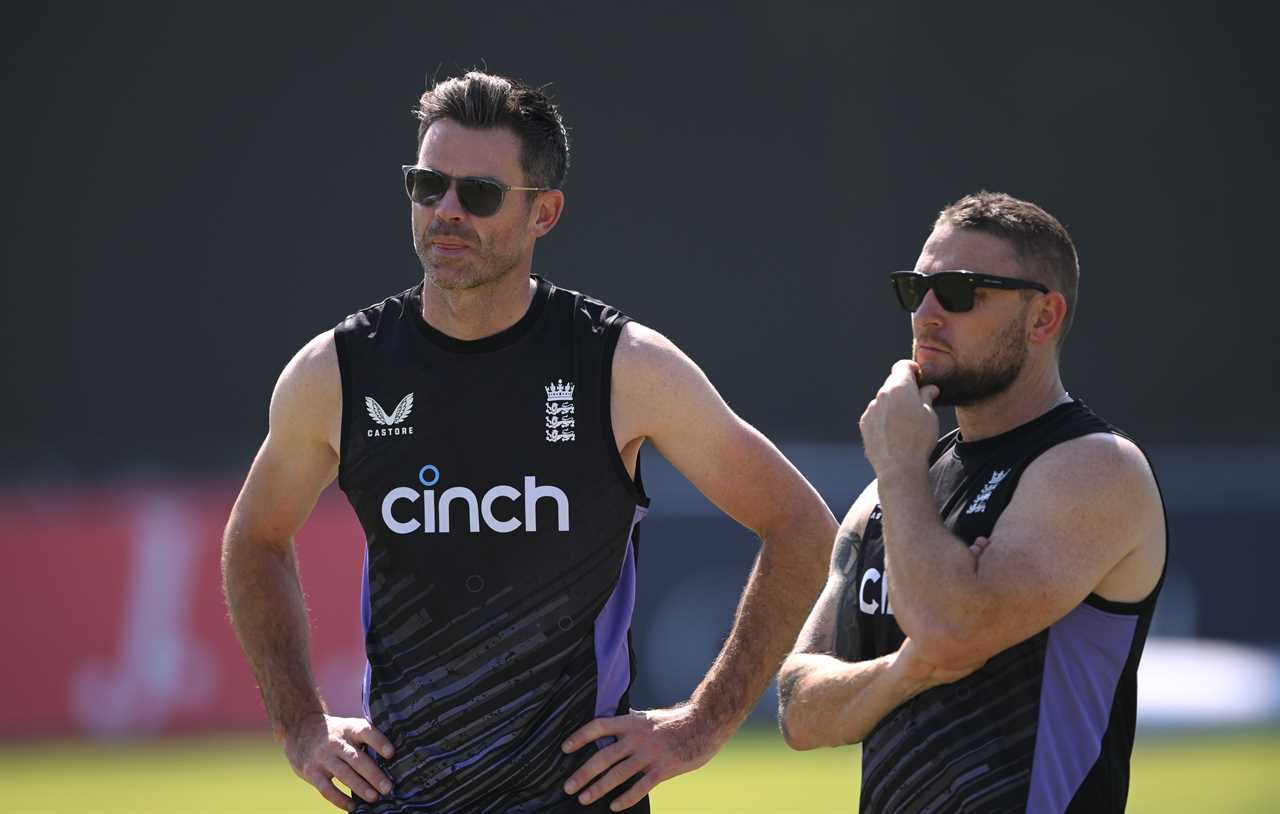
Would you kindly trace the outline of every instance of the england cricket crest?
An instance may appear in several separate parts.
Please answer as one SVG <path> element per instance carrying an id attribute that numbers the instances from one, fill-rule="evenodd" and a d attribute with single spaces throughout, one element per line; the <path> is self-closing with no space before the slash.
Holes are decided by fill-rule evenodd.
<path id="1" fill-rule="evenodd" d="M 550 443 L 574 441 L 575 437 L 575 406 L 573 401 L 575 384 L 571 382 L 567 383 L 560 379 L 545 386 L 546 397 L 545 418 L 545 440 Z"/>

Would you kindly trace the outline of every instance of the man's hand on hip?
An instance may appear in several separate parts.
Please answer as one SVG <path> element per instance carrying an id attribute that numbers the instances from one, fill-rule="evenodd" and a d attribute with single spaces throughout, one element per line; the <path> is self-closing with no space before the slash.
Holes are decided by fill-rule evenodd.
<path id="1" fill-rule="evenodd" d="M 579 793 L 579 800 L 584 806 L 597 801 L 632 777 L 639 776 L 628 790 L 610 804 L 611 811 L 621 811 L 637 803 L 659 783 L 698 768 L 708 762 L 727 738 L 708 731 L 691 706 L 681 706 L 667 709 L 633 711 L 625 715 L 595 719 L 572 734 L 561 747 L 567 753 L 571 753 L 594 741 L 609 738 L 616 739 L 594 755 L 569 778 L 564 787 L 568 795 Z"/>
<path id="2" fill-rule="evenodd" d="M 394 750 L 390 740 L 363 718 L 343 718 L 315 712 L 301 720 L 292 730 L 283 734 L 285 753 L 295 773 L 311 784 L 332 804 L 348 812 L 354 808 L 353 802 L 334 785 L 333 780 L 341 781 L 357 795 L 370 803 L 376 802 L 381 794 L 391 794 L 391 781 L 364 750 L 365 745 L 371 747 L 386 759 L 392 757 Z"/>

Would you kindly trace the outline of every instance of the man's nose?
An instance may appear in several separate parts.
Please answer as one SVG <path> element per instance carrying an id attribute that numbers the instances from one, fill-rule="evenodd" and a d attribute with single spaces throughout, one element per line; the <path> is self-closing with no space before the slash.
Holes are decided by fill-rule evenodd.
<path id="1" fill-rule="evenodd" d="M 917 324 L 934 325 L 941 325 L 946 311 L 939 302 L 934 291 L 930 289 L 922 300 L 920 305 L 912 315 L 913 322 Z"/>
<path id="2" fill-rule="evenodd" d="M 461 203 L 457 193 L 458 183 L 450 183 L 444 194 L 435 205 L 435 216 L 443 220 L 454 222 L 460 221 L 466 216 L 466 212 Z"/>

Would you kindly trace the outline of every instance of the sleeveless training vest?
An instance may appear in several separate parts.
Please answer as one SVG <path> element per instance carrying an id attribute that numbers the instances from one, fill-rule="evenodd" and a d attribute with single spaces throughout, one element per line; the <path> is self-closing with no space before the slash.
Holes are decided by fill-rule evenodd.
<path id="1" fill-rule="evenodd" d="M 920 812 L 1121 812 L 1126 803 L 1135 721 L 1137 668 L 1164 574 L 1141 603 L 1116 603 L 1093 594 L 1046 630 L 992 657 L 983 667 L 962 680 L 927 690 L 886 715 L 863 743 L 861 812 Z M 972 442 L 961 441 L 957 429 L 939 441 L 930 458 L 930 481 L 944 525 L 967 544 L 991 533 L 1027 466 L 1051 446 L 1092 433 L 1121 433 L 1074 400 L 1000 436 Z M 851 574 L 857 593 L 857 612 L 840 621 L 836 654 L 850 661 L 868 660 L 896 651 L 905 637 L 895 621 L 885 575 L 882 512 L 878 504 L 871 513 Z"/>
<path id="2" fill-rule="evenodd" d="M 367 663 L 364 681 L 365 714 L 396 746 L 393 760 L 376 758 L 395 784 L 394 795 L 360 812 L 533 812 L 585 810 L 562 792 L 563 782 L 594 750 L 564 756 L 559 746 L 568 735 L 594 717 L 625 712 L 633 673 L 629 628 L 634 598 L 638 527 L 649 501 L 625 470 L 612 433 L 609 398 L 613 353 L 626 317 L 605 304 L 539 279 L 527 314 L 507 330 L 477 341 L 459 341 L 431 328 L 422 318 L 421 285 L 350 316 L 335 329 L 343 398 L 339 483 L 359 518 L 367 542 L 362 597 Z"/>

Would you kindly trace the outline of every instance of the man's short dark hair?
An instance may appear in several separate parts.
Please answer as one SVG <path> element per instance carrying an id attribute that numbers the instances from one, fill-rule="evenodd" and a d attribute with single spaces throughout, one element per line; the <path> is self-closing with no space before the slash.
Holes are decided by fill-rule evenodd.
<path id="1" fill-rule="evenodd" d="M 1057 340 L 1060 347 L 1072 324 L 1075 313 L 1079 281 L 1079 262 L 1075 247 L 1067 231 L 1059 221 L 1036 204 L 1002 193 L 980 191 L 956 201 L 940 212 L 933 226 L 950 225 L 956 228 L 974 229 L 1010 241 L 1027 276 L 1062 294 L 1067 302 L 1067 311 Z"/>
<path id="2" fill-rule="evenodd" d="M 419 120 L 418 145 L 420 149 L 427 130 L 434 122 L 449 119 L 465 127 L 476 129 L 507 128 L 514 132 L 521 144 L 520 162 L 529 186 L 559 188 L 563 185 L 569 162 L 569 147 L 567 131 L 557 107 L 542 90 L 532 88 L 515 79 L 473 71 L 461 77 L 453 77 L 440 81 L 424 92 L 414 113 Z"/>

